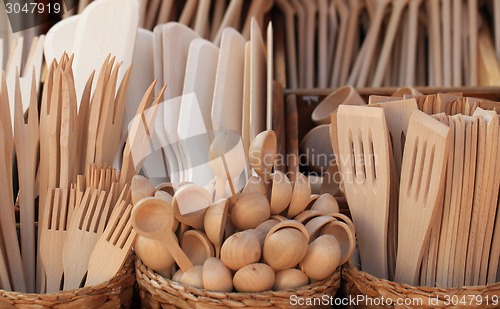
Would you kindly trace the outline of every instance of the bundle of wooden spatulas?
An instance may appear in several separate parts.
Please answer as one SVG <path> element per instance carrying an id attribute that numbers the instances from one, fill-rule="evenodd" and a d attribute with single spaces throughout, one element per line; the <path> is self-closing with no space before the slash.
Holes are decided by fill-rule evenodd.
<path id="1" fill-rule="evenodd" d="M 0 143 L 4 160 L 0 167 L 1 228 L 2 232 L 0 251 L 0 283 L 2 289 L 15 291 L 44 293 L 96 284 L 112 278 L 121 267 L 129 254 L 135 235 L 129 222 L 131 209 L 128 184 L 138 171 L 130 156 L 131 142 L 126 145 L 123 157 L 124 171 L 120 172 L 110 167 L 122 150 L 119 146 L 120 142 L 125 100 L 130 73 L 130 69 L 125 72 L 122 82 L 118 84 L 118 75 L 122 65 L 109 56 L 105 61 L 97 78 L 96 87 L 92 87 L 94 73 L 88 80 L 81 99 L 77 99 L 72 65 L 74 58 L 64 54 L 60 60 L 51 63 L 46 76 L 39 110 L 38 94 L 35 79 L 32 80 L 28 111 L 24 113 L 20 82 L 17 76 L 13 94 L 7 86 L 6 74 L 2 74 L 2 84 L 0 88 Z M 151 105 L 153 83 L 140 104 L 140 114 Z M 16 228 L 16 208 L 19 209 L 20 225 Z M 134 134 L 137 140 L 145 138 L 136 130 Z M 153 104 L 159 103 L 160 95 Z M 14 116 L 11 123 L 11 112 Z"/>
<path id="2" fill-rule="evenodd" d="M 500 182 L 498 153 L 500 149 L 498 103 L 480 99 L 464 97 L 459 93 L 439 93 L 441 94 L 398 97 L 370 97 L 370 104 L 366 106 L 340 106 L 337 113 L 332 116 L 332 141 L 337 152 L 337 162 L 342 173 L 346 196 L 352 216 L 357 228 L 358 242 L 362 269 L 376 276 L 402 283 L 446 288 L 493 283 L 499 281 L 500 235 L 499 192 Z"/>

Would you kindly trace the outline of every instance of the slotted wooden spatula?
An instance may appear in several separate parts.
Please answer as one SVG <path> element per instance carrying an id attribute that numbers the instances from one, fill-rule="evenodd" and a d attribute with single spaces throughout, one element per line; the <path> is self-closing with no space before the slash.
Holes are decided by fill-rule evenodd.
<path id="1" fill-rule="evenodd" d="M 418 283 L 418 273 L 424 249 L 424 243 L 429 240 L 432 218 L 436 213 L 444 192 L 444 187 L 446 160 L 450 147 L 450 129 L 440 122 L 420 111 L 414 111 L 410 119 L 404 151 L 402 166 L 399 205 L 398 252 L 396 264 L 395 281 L 414 285 Z"/>
<path id="2" fill-rule="evenodd" d="M 349 207 L 355 223 L 358 228 L 357 232 L 362 265 L 363 270 L 380 278 L 388 278 L 387 249 L 387 234 L 390 188 L 389 135 L 383 109 L 375 107 L 345 106 L 340 105 L 337 115 L 338 144 L 342 175 Z"/>

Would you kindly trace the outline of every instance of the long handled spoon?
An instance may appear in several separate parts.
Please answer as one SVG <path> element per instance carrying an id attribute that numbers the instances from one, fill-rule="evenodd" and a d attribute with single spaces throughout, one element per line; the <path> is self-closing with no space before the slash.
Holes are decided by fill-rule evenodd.
<path id="1" fill-rule="evenodd" d="M 175 220 L 172 208 L 165 200 L 154 198 L 145 198 L 133 207 L 131 218 L 133 227 L 139 235 L 160 241 L 161 245 L 166 247 L 182 271 L 185 271 L 193 266 L 190 260 L 182 250 L 179 245 L 172 230 L 172 226 Z"/>

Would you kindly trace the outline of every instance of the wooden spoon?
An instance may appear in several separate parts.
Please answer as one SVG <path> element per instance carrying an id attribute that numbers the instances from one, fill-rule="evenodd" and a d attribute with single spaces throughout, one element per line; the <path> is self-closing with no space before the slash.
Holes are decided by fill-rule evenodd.
<path id="1" fill-rule="evenodd" d="M 243 189 L 238 186 L 237 180 L 239 180 L 241 174 L 245 169 L 245 155 L 240 135 L 230 131 L 221 131 L 215 138 L 210 147 L 209 156 L 209 164 L 216 177 L 216 196 L 215 200 L 219 200 L 220 198 L 227 197 L 225 192 L 227 182 L 229 181 L 229 187 L 231 191 L 232 203 L 236 202 L 236 193 Z"/>
<path id="2" fill-rule="evenodd" d="M 149 238 L 155 239 L 161 242 L 168 250 L 182 271 L 185 271 L 192 267 L 193 265 L 189 259 L 179 246 L 171 227 L 174 223 L 174 215 L 170 206 L 164 200 L 152 198 L 146 198 L 133 207 L 131 219 L 134 230 L 140 235 Z"/>
<path id="3" fill-rule="evenodd" d="M 451 140 L 450 129 L 431 117 L 419 111 L 415 111 L 412 115 L 406 140 L 402 169 L 399 206 L 398 254 L 396 264 L 395 281 L 413 285 L 417 284 L 418 272 L 423 253 L 424 242 L 429 239 L 431 219 L 438 210 L 438 205 L 444 193 L 444 186 L 446 162 Z M 418 217 L 418 221 L 413 220 Z"/>
<path id="4" fill-rule="evenodd" d="M 259 176 L 267 183 L 270 181 L 271 171 L 273 167 L 277 148 L 277 140 L 274 131 L 265 131 L 258 134 L 253 140 L 250 146 L 249 153 L 249 157 L 250 163 L 252 167 Z"/>
<path id="5" fill-rule="evenodd" d="M 228 204 L 228 199 L 224 199 L 213 204 L 208 208 L 204 218 L 204 226 L 206 235 L 215 247 L 215 256 L 218 257 L 220 256 L 220 251 L 223 241 L 225 227 L 229 205 Z"/>

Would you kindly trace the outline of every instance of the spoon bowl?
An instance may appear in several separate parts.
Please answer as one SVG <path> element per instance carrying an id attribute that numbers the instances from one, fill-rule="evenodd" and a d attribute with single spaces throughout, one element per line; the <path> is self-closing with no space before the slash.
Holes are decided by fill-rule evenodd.
<path id="1" fill-rule="evenodd" d="M 339 243 L 341 251 L 340 263 L 341 265 L 347 262 L 351 256 L 354 251 L 356 244 L 355 237 L 353 233 L 352 234 L 351 229 L 346 223 L 339 221 L 333 221 L 324 227 L 320 233 L 324 235 L 327 234 L 335 236 L 335 237 Z"/>
<path id="2" fill-rule="evenodd" d="M 209 240 L 214 244 L 216 252 L 216 256 L 219 257 L 220 255 L 220 249 L 222 245 L 227 218 L 228 208 L 228 202 L 226 198 L 210 206 L 207 210 L 204 219 L 204 224 L 205 232 Z"/>
<path id="3" fill-rule="evenodd" d="M 339 206 L 337 201 L 332 195 L 327 193 L 328 194 L 323 194 L 317 199 L 313 205 L 312 204 L 311 210 L 317 210 L 322 212 L 326 214 L 334 213 L 338 213 L 339 211 Z"/>
<path id="4" fill-rule="evenodd" d="M 203 232 L 195 230 L 190 230 L 185 232 L 182 236 L 181 241 L 181 247 L 187 256 L 191 261 L 195 265 L 203 265 L 207 258 L 212 257 L 215 255 L 214 249 L 213 245 L 208 238 Z"/>
<path id="5" fill-rule="evenodd" d="M 274 165 L 275 156 L 277 151 L 277 138 L 275 132 L 271 130 L 267 130 L 269 131 L 264 131 L 258 134 L 250 144 L 249 153 L 249 161 L 252 167 L 259 176 L 263 179 L 265 183 L 269 182 L 270 175 L 272 168 Z"/>
<path id="6" fill-rule="evenodd" d="M 275 171 L 272 176 L 271 195 L 270 200 L 271 214 L 279 214 L 285 210 L 289 205 L 291 201 L 292 197 L 292 186 L 291 182 L 286 174 L 280 171 Z"/>

